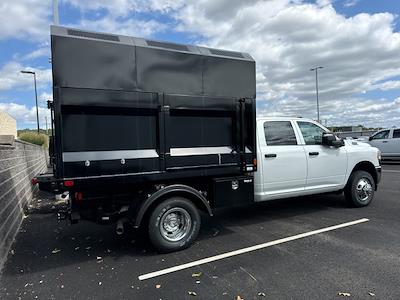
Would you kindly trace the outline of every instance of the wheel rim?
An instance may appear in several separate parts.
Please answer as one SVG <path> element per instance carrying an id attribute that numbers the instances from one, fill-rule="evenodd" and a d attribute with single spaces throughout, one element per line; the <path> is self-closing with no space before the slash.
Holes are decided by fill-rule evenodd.
<path id="1" fill-rule="evenodd" d="M 192 225 L 190 214 L 186 210 L 182 208 L 171 208 L 162 215 L 160 222 L 160 232 L 163 238 L 169 241 L 174 242 L 181 240 L 188 235 L 191 229 Z"/>
<path id="2" fill-rule="evenodd" d="M 372 195 L 373 189 L 372 185 L 369 179 L 364 177 L 358 181 L 356 188 L 356 194 L 357 198 L 359 201 L 364 202 L 368 201 L 371 195 Z"/>

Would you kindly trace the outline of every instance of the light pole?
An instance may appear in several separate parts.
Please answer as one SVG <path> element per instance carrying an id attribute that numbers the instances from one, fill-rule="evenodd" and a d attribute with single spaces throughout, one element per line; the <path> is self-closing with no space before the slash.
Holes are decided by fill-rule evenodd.
<path id="1" fill-rule="evenodd" d="M 317 66 L 319 67 L 311 68 L 310 71 L 315 71 L 316 90 L 317 107 L 317 121 L 320 122 L 320 116 L 319 107 L 319 103 L 318 86 L 318 69 L 322 69 L 323 67 L 321 66 Z"/>
<path id="2" fill-rule="evenodd" d="M 37 125 L 37 131 L 39 135 L 39 116 L 38 105 L 37 90 L 36 77 L 36 73 L 32 71 L 26 71 L 24 70 L 20 72 L 26 74 L 30 74 L 34 76 L 34 84 L 35 92 L 36 108 Z"/>
<path id="3" fill-rule="evenodd" d="M 58 4 L 58 0 L 53 0 L 53 24 L 55 25 L 59 25 L 59 19 Z"/>

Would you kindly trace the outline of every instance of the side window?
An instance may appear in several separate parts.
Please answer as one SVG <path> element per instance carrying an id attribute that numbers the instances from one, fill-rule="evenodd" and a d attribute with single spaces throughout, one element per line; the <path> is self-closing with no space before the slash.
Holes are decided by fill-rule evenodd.
<path id="1" fill-rule="evenodd" d="M 302 134 L 306 145 L 321 145 L 322 143 L 322 136 L 325 131 L 325 130 L 318 126 L 309 122 L 299 121 L 297 122 Z"/>
<path id="2" fill-rule="evenodd" d="M 400 129 L 395 129 L 393 132 L 393 138 L 400 138 Z"/>
<path id="3" fill-rule="evenodd" d="M 297 145 L 296 137 L 292 126 L 290 121 L 268 121 L 264 123 L 264 130 L 267 146 L 281 145 Z"/>
<path id="4" fill-rule="evenodd" d="M 386 130 L 379 132 L 373 136 L 373 140 L 378 139 L 387 139 L 389 135 L 389 130 Z"/>

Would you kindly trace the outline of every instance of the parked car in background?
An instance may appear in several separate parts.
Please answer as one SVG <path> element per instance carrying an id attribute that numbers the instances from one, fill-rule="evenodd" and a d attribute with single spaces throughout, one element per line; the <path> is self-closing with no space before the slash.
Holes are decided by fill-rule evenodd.
<path id="1" fill-rule="evenodd" d="M 400 128 L 392 128 L 390 129 L 384 129 L 377 132 L 371 136 L 367 142 L 371 145 L 380 149 L 382 157 L 382 159 L 400 159 Z"/>

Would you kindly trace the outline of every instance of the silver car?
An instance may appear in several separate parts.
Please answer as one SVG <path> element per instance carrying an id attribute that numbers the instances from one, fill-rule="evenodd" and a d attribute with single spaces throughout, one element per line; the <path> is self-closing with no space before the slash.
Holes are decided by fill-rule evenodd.
<path id="1" fill-rule="evenodd" d="M 400 129 L 396 128 L 389 129 L 384 129 L 377 132 L 370 137 L 369 138 L 368 143 L 372 146 L 376 147 L 381 150 L 382 155 L 382 159 L 400 159 Z"/>

